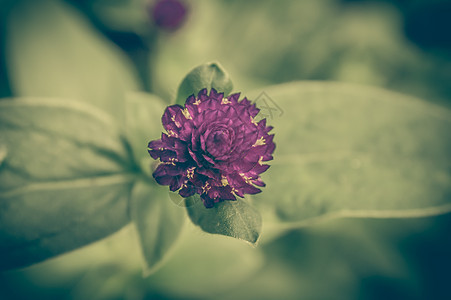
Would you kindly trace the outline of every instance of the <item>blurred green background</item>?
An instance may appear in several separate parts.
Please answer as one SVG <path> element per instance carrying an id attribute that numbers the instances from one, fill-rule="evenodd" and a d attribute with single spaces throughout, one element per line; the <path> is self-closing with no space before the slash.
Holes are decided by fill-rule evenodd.
<path id="1" fill-rule="evenodd" d="M 229 71 L 237 91 L 248 91 L 268 85 L 296 80 L 332 80 L 376 86 L 418 97 L 442 106 L 451 107 L 451 3 L 443 0 L 389 1 L 312 0 L 294 1 L 183 1 L 187 8 L 186 19 L 177 30 L 169 30 L 155 25 L 149 10 L 155 2 L 140 0 L 64 0 L 64 10 L 76 18 L 69 20 L 52 6 L 54 1 L 2 0 L 0 8 L 0 98 L 37 93 L 42 96 L 93 97 L 72 86 L 80 82 L 88 89 L 96 83 L 96 97 L 110 99 L 117 95 L 110 85 L 125 85 L 155 93 L 168 101 L 174 99 L 177 86 L 189 69 L 206 61 L 217 60 Z M 256 250 L 240 242 L 201 234 L 187 224 L 184 235 L 164 267 L 148 278 L 142 278 L 141 264 L 131 229 L 126 228 L 113 236 L 87 247 L 26 269 L 0 273 L 0 299 L 451 299 L 451 218 L 450 214 L 437 217 L 393 220 L 361 219 L 332 220 L 289 232 L 275 239 L 264 238 Z M 116 74 L 115 82 L 92 82 L 108 73 L 111 56 L 121 60 L 113 63 L 133 71 Z M 47 48 L 46 40 L 60 40 L 59 48 Z M 39 54 L 39 62 L 28 58 Z M 64 76 L 52 71 L 64 69 Z"/>

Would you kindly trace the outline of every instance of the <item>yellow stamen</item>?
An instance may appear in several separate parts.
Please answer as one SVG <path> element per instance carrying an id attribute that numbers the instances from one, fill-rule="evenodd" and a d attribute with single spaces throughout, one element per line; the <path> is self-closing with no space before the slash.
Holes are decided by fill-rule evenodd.
<path id="1" fill-rule="evenodd" d="M 254 144 L 252 147 L 260 146 L 261 145 L 265 145 L 266 142 L 264 138 L 262 137 L 260 137 Z"/>
<path id="2" fill-rule="evenodd" d="M 223 175 L 221 181 L 222 185 L 225 186 L 229 185 L 227 178 Z"/>
<path id="3" fill-rule="evenodd" d="M 244 179 L 246 183 L 250 184 L 251 183 L 250 179 L 251 178 L 247 176 L 246 177 L 244 173 L 239 173 L 240 176 Z"/>
<path id="4" fill-rule="evenodd" d="M 207 182 L 202 188 L 203 192 L 204 193 L 208 192 L 211 188 Z"/>
<path id="5" fill-rule="evenodd" d="M 193 167 L 188 169 L 187 170 L 187 175 L 186 175 L 188 179 L 189 179 L 193 178 L 194 174 L 194 170 L 195 168 Z"/>
<path id="6" fill-rule="evenodd" d="M 171 119 L 175 124 L 177 127 L 181 127 L 181 124 L 177 121 L 175 120 L 175 116 L 172 116 Z"/>
<path id="7" fill-rule="evenodd" d="M 167 131 L 168 135 L 168 136 L 173 137 L 178 137 L 178 134 L 175 132 L 171 130 L 169 130 Z"/>
<path id="8" fill-rule="evenodd" d="M 182 110 L 182 112 L 186 119 L 192 119 L 192 118 L 188 110 L 186 108 Z"/>

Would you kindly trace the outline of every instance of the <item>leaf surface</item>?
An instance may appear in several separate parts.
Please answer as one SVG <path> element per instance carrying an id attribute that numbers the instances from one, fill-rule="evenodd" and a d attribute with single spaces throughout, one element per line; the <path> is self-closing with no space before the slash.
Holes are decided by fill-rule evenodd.
<path id="1" fill-rule="evenodd" d="M 127 145 L 109 117 L 99 110 L 79 102 L 42 99 L 14 99 L 0 101 L 0 149 L 6 149 L 3 161 L 0 165 L 0 263 L 0 269 L 4 269 L 28 265 L 82 246 L 111 234 L 128 222 L 127 206 L 130 190 L 135 177 L 132 156 Z"/>
<path id="2" fill-rule="evenodd" d="M 130 64 L 118 48 L 93 29 L 87 20 L 73 8 L 61 1 L 45 0 L 41 1 L 25 1 L 16 7 L 9 16 L 6 54 L 8 65 L 8 70 L 14 94 L 18 96 L 41 97 L 56 97 L 74 99 L 88 102 L 106 111 L 122 122 L 124 118 L 124 96 L 126 92 L 137 90 L 138 86 Z"/>
<path id="3" fill-rule="evenodd" d="M 451 211 L 451 154 L 451 114 L 449 110 L 423 101 L 380 89 L 349 84 L 317 82 L 297 82 L 269 87 L 250 94 L 250 98 L 255 100 L 268 121 L 274 128 L 276 149 L 271 168 L 262 176 L 267 185 L 262 193 L 254 196 L 254 203 L 269 220 L 288 226 L 296 226 L 310 223 L 313 218 L 333 216 L 378 217 L 415 217 L 439 214 Z M 283 114 L 278 113 L 278 106 Z"/>
<path id="4" fill-rule="evenodd" d="M 215 62 L 207 63 L 199 66 L 190 71 L 185 77 L 179 86 L 176 99 L 176 103 L 182 105 L 185 103 L 186 98 L 193 94 L 197 97 L 199 91 L 205 88 L 209 91 L 213 88 L 218 92 L 223 93 L 227 96 L 232 91 L 233 85 L 229 76 L 219 63 Z"/>
<path id="5" fill-rule="evenodd" d="M 185 220 L 186 215 L 183 207 L 176 206 L 169 198 L 168 192 L 167 188 L 140 181 L 134 186 L 132 194 L 131 211 L 132 219 L 136 227 L 141 245 L 142 252 L 146 263 L 145 275 L 152 273 L 161 266 L 180 234 Z"/>
<path id="6" fill-rule="evenodd" d="M 194 224 L 198 225 L 203 230 L 209 233 L 228 236 L 243 240 L 252 244 L 256 244 L 260 234 L 262 223 L 261 216 L 257 210 L 243 200 L 238 199 L 235 201 L 225 201 L 218 203 L 212 208 L 205 208 L 200 200 L 196 202 L 196 205 L 187 205 L 188 214 Z M 197 195 L 193 196 L 194 197 L 200 197 Z"/>

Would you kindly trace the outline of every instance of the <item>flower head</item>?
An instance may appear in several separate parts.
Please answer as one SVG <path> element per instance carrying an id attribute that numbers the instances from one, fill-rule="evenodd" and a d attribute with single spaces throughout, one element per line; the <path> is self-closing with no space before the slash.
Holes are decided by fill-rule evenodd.
<path id="1" fill-rule="evenodd" d="M 182 197 L 189 197 L 196 193 L 200 195 L 206 208 L 211 208 L 216 203 L 226 200 L 236 200 L 236 196 L 242 197 L 246 194 L 255 194 L 262 191 L 258 188 L 265 186 L 259 175 L 268 169 L 269 165 L 262 163 L 273 159 L 272 154 L 275 148 L 273 141 L 274 136 L 267 133 L 273 128 L 266 125 L 266 118 L 256 123 L 254 119 L 260 110 L 246 98 L 239 101 L 240 93 L 233 94 L 225 98 L 222 93 L 218 93 L 212 88 L 209 95 L 205 88 L 198 93 L 197 98 L 193 95 L 187 98 L 184 106 L 174 105 L 167 107 L 162 118 L 163 125 L 167 133 L 162 133 L 161 139 L 149 142 L 148 151 L 151 157 L 162 161 L 152 175 L 160 185 L 169 185 L 171 191 L 178 191 Z"/>
<path id="2" fill-rule="evenodd" d="M 158 0 L 154 5 L 149 8 L 149 13 L 151 14 L 152 18 L 157 26 L 163 29 L 172 30 L 176 30 L 182 25 L 186 18 L 187 12 L 187 8 L 186 4 L 182 1 L 178 0 Z"/>

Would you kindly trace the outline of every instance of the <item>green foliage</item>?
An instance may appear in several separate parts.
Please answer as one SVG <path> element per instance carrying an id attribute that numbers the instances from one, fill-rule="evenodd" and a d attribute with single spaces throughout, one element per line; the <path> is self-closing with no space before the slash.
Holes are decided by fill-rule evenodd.
<path id="1" fill-rule="evenodd" d="M 50 261 L 21 270 L 0 273 L 0 298 L 121 299 L 167 298 L 268 299 L 319 298 L 323 299 L 386 298 L 385 291 L 406 297 L 448 295 L 450 214 L 433 218 L 411 218 L 450 213 L 451 111 L 381 89 L 337 83 L 301 82 L 265 87 L 261 86 L 299 79 L 325 79 L 367 83 L 418 95 L 428 101 L 449 100 L 449 58 L 420 51 L 400 37 L 400 18 L 390 5 L 316 1 L 258 1 L 190 1 L 189 22 L 176 33 L 157 33 L 151 25 L 144 0 L 102 1 L 8 0 L 0 5 L 0 32 L 0 62 L 6 63 L 0 84 L 19 98 L 0 100 L 0 270 L 23 267 L 53 257 Z M 147 156 L 147 142 L 160 137 L 164 100 L 142 92 L 127 57 L 151 76 L 153 92 L 168 96 L 182 77 L 175 103 L 183 104 L 187 96 L 207 87 L 229 94 L 233 87 L 229 76 L 218 63 L 202 64 L 183 77 L 188 67 L 208 61 L 221 61 L 233 75 L 237 92 L 262 87 L 247 97 L 255 100 L 274 128 L 277 147 L 272 167 L 262 176 L 267 185 L 260 194 L 235 202 L 224 202 L 206 210 L 197 196 L 179 202 L 182 198 L 155 184 L 150 174 L 157 163 Z M 331 217 L 359 217 L 367 219 L 334 220 L 316 224 Z M 92 244 L 122 228 L 132 218 L 132 224 L 109 238 Z M 142 52 L 135 52 L 124 37 L 131 38 Z M 141 259 L 145 261 L 146 278 L 142 277 Z M 367 218 L 401 218 L 405 220 L 371 220 Z M 192 222 L 185 223 L 185 205 Z M 259 248 L 251 247 L 239 240 L 254 244 L 259 240 Z M 124 54 L 106 36 L 123 47 Z M 256 97 L 265 91 L 268 101 Z"/>
<path id="2" fill-rule="evenodd" d="M 290 231 L 270 243 L 262 244 L 260 249 L 265 253 L 266 263 L 257 273 L 246 281 L 214 299 L 257 299 L 261 300 L 282 299 L 290 300 L 295 299 L 368 299 L 364 297 L 356 297 L 357 289 L 363 286 L 363 282 L 359 282 L 359 276 L 363 276 L 364 280 L 377 282 L 378 275 L 397 280 L 405 285 L 416 276 L 415 271 L 407 266 L 405 259 L 394 249 L 393 242 L 397 238 L 405 242 L 406 224 L 419 224 L 418 219 L 401 220 L 337 219 L 312 226 Z M 386 290 L 382 289 L 380 285 L 376 285 L 373 294 L 385 294 Z M 373 274 L 374 279 L 365 278 L 366 274 Z M 410 234 L 414 232 L 413 228 L 406 227 Z M 412 290 L 416 291 L 418 287 L 414 284 Z M 400 228 L 404 229 L 404 234 L 400 234 Z M 326 282 L 328 288 L 323 288 Z"/>
<path id="3" fill-rule="evenodd" d="M 266 217 L 265 221 L 291 226 L 307 225 L 319 217 L 339 216 L 372 217 L 388 218 L 397 217 L 417 217 L 445 213 L 451 211 L 450 195 L 451 191 L 449 167 L 451 160 L 451 111 L 422 101 L 379 89 L 340 83 L 308 82 L 299 82 L 269 87 L 262 90 L 272 99 L 261 101 L 257 98 L 257 104 L 262 109 L 261 113 L 270 116 L 269 111 L 279 106 L 284 112 L 282 116 L 275 114 L 268 121 L 274 128 L 276 148 L 275 157 L 271 167 L 263 176 L 267 186 L 261 194 L 253 196 L 255 204 Z M 251 94 L 253 100 L 261 90 Z"/>
<path id="4" fill-rule="evenodd" d="M 200 200 L 197 201 L 197 205 L 187 205 L 188 214 L 193 223 L 197 225 L 203 230 L 209 233 L 219 234 L 236 238 L 253 244 L 257 243 L 261 231 L 262 223 L 260 213 L 254 208 L 241 199 L 237 199 L 237 201 L 225 201 L 217 204 L 212 208 L 206 208 L 202 205 Z M 194 197 L 200 198 L 196 194 Z"/>
<path id="5" fill-rule="evenodd" d="M 165 107 L 164 102 L 158 97 L 151 94 L 140 92 L 131 92 L 126 94 L 125 103 L 125 120 L 126 134 L 128 139 L 133 146 L 132 149 L 136 160 L 141 166 L 144 173 L 150 173 L 150 159 L 147 150 L 148 142 L 160 138 L 162 130 L 161 120 Z"/>
<path id="6" fill-rule="evenodd" d="M 112 233 L 120 228 L 128 222 L 127 209 L 127 201 L 134 178 L 134 169 L 130 151 L 108 116 L 90 106 L 77 102 L 41 99 L 25 99 L 1 100 L 0 105 L 0 149 L 6 149 L 0 168 L 0 250 L 0 269 L 24 266 L 82 246 Z"/>
<path id="7" fill-rule="evenodd" d="M 184 223 L 186 214 L 183 208 L 176 205 L 170 201 L 167 188 L 146 182 L 141 181 L 136 183 L 133 189 L 131 199 L 131 216 L 137 230 L 142 250 L 147 266 L 145 273 L 147 275 L 153 272 L 162 262 L 177 239 Z"/>
<path id="8" fill-rule="evenodd" d="M 41 1 L 26 1 L 16 7 L 10 15 L 7 25 L 8 35 L 6 54 L 10 78 L 13 91 L 16 96 L 48 97 L 58 97 L 86 101 L 106 111 L 118 119 L 123 121 L 124 101 L 125 92 L 139 89 L 133 72 L 123 54 L 116 49 L 114 45 L 92 29 L 87 20 L 75 10 L 60 1 L 50 0 Z"/>
<path id="9" fill-rule="evenodd" d="M 2 189 L 0 213 L 2 217 L 0 225 L 5 253 L 1 266 L 7 268 L 30 264 L 79 247 L 106 236 L 120 228 L 130 220 L 127 212 L 130 191 L 138 171 L 135 160 L 144 174 L 149 175 L 151 171 L 151 161 L 146 151 L 147 142 L 160 136 L 164 103 L 157 97 L 149 94 L 129 92 L 138 89 L 133 72 L 125 58 L 112 44 L 92 29 L 86 19 L 75 10 L 60 1 L 46 0 L 38 3 L 26 2 L 18 4 L 8 17 L 7 63 L 15 95 L 34 97 L 27 100 L 27 108 L 18 108 L 6 119 L 7 110 L 2 111 L 1 130 L 8 130 L 8 136 L 1 138 L 0 160 L 9 155 L 1 166 Z M 143 208 L 168 208 L 161 201 L 165 200 L 171 205 L 167 195 L 149 193 L 147 198 L 140 194 L 134 198 L 132 207 L 137 207 L 143 210 L 132 213 L 139 231 L 146 234 L 152 231 L 164 230 L 165 226 L 152 228 L 147 227 L 154 219 L 149 222 L 140 218 L 153 213 Z M 151 245 L 145 236 L 141 241 L 148 264 L 154 266 L 163 255 L 155 252 L 152 246 L 167 250 L 168 244 Z M 70 100 L 80 100 L 95 105 L 115 117 L 116 125 L 109 121 L 108 129 L 105 133 L 102 122 L 109 118 L 91 107 L 76 104 Z M 117 132 L 121 124 L 125 125 L 126 136 L 132 146 L 133 157 Z M 44 111 L 45 105 L 35 97 L 56 97 L 60 99 L 49 102 L 54 108 Z M 13 118 L 24 123 L 20 130 L 7 127 L 7 122 L 14 122 Z M 87 117 L 99 118 L 100 125 Z M 23 148 L 12 156 L 10 151 Z M 139 184 L 134 193 L 142 190 Z M 31 104 L 35 100 L 37 108 Z M 178 217 L 183 209 L 178 209 Z M 45 133 L 41 130 L 45 124 Z"/>
<path id="10" fill-rule="evenodd" d="M 158 291 L 168 295 L 172 295 L 178 298 L 191 298 L 195 299 L 209 297 L 225 292 L 244 282 L 256 274 L 263 264 L 264 258 L 260 248 L 250 247 L 241 241 L 218 235 L 208 235 L 202 232 L 189 221 L 183 235 L 174 250 L 173 256 L 161 269 L 148 278 L 147 290 L 153 292 Z"/>
<path id="11" fill-rule="evenodd" d="M 193 1 L 189 22 L 180 34 L 164 37 L 153 68 L 154 78 L 154 89 L 159 93 L 171 94 L 173 88 L 191 66 L 211 60 L 220 61 L 232 76 L 235 90 L 243 92 L 270 84 L 275 84 L 297 80 L 332 80 L 374 85 L 394 90 L 421 98 L 428 101 L 436 101 L 441 99 L 444 104 L 450 105 L 451 89 L 451 79 L 449 55 L 441 58 L 440 53 L 425 53 L 407 40 L 402 34 L 402 17 L 394 6 L 385 1 L 355 1 L 325 0 L 311 1 L 285 0 L 283 4 L 273 0 L 251 1 Z"/>
<path id="12" fill-rule="evenodd" d="M 218 62 L 214 62 L 208 63 L 199 66 L 190 71 L 185 77 L 179 86 L 175 103 L 182 105 L 185 103 L 186 98 L 193 94 L 196 95 L 201 90 L 205 88 L 209 91 L 213 88 L 227 95 L 232 91 L 233 86 L 232 82 L 227 73 Z"/>

